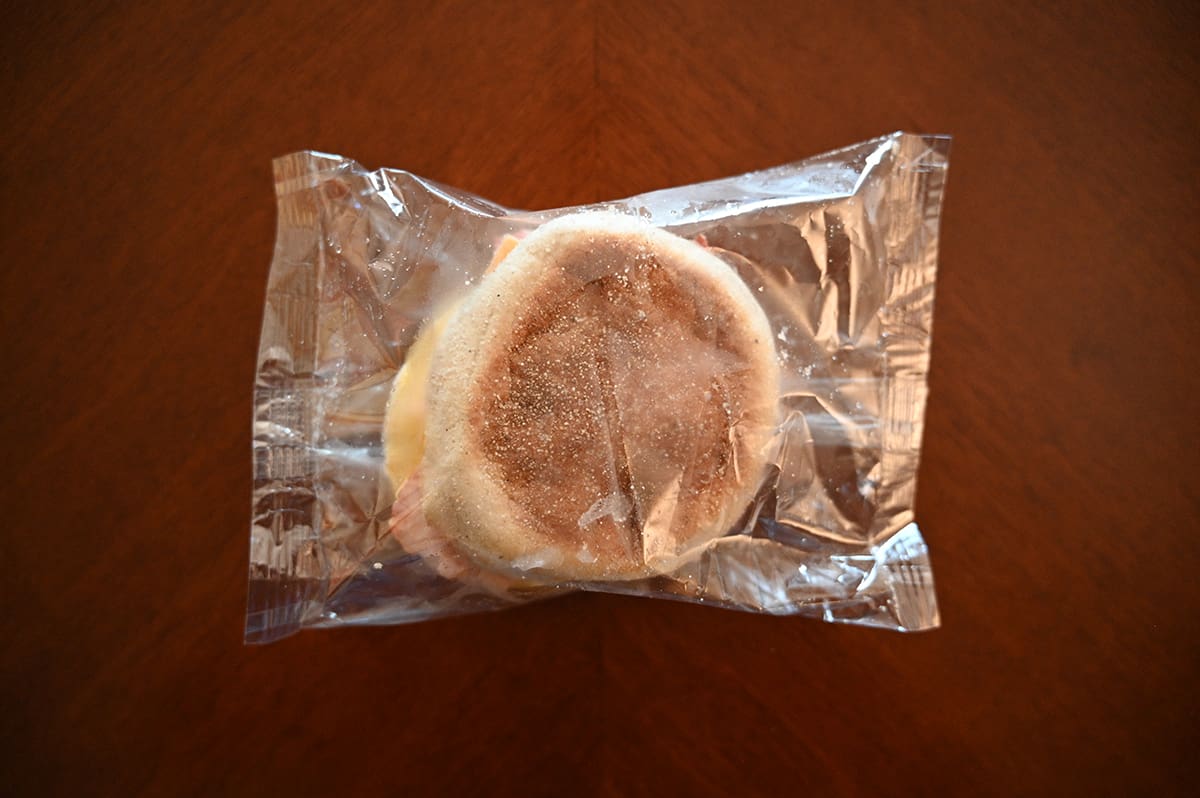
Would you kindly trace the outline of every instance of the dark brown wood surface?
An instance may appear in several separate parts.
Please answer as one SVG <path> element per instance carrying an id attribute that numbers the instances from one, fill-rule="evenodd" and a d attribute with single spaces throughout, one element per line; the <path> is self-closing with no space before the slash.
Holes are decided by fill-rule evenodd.
<path id="1" fill-rule="evenodd" d="M 152 795 L 626 795 L 1185 794 L 1196 775 L 1200 499 L 1197 476 L 1200 279 L 1197 12 L 1187 4 L 893 3 L 292 3 L 17 4 L 3 15 L 0 129 L 3 499 L 2 793 Z M 394 628 L 304 633 L 269 647 L 242 647 L 250 475 L 251 384 L 275 220 L 270 159 L 309 147 L 416 172 L 520 208 L 582 203 L 774 165 L 901 128 L 955 135 L 944 217 L 932 378 L 917 514 L 932 550 L 944 628 L 913 636 L 611 596 L 576 596 L 499 614 Z"/>

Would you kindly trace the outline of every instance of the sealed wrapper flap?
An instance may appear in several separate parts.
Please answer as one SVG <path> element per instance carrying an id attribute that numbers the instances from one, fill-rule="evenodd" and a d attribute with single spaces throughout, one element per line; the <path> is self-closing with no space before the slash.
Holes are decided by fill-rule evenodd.
<path id="1" fill-rule="evenodd" d="M 304 153 L 275 161 L 275 173 L 278 209 L 276 246 L 266 296 L 255 392 L 255 413 L 253 434 L 254 480 L 247 620 L 245 634 L 247 642 L 268 642 L 298 630 L 303 620 L 319 612 L 328 585 L 320 538 L 320 512 L 313 483 L 312 422 L 318 288 L 323 271 L 319 192 L 324 176 L 337 173 L 342 161 L 335 157 Z"/>
<path id="2" fill-rule="evenodd" d="M 950 139 L 897 133 L 792 164 L 592 206 L 536 212 L 511 210 L 400 170 L 369 171 L 342 157 L 305 152 L 275 161 L 279 227 L 265 305 L 255 396 L 254 449 L 255 477 L 246 641 L 269 642 L 304 627 L 402 622 L 500 608 L 577 589 L 699 601 L 725 607 L 908 630 L 936 627 L 938 616 L 926 546 L 912 514 L 926 393 L 940 211 Z M 543 308 L 538 335 L 498 373 L 507 409 L 453 422 L 517 425 L 495 441 L 536 448 L 543 435 L 588 441 L 615 453 L 612 489 L 575 485 L 569 471 L 509 449 L 509 479 L 525 480 L 542 471 L 565 491 L 595 490 L 572 497 L 582 548 L 520 554 L 514 562 L 491 554 L 485 511 L 467 539 L 462 513 L 436 511 L 452 482 L 473 475 L 468 466 L 439 467 L 452 428 L 425 435 L 431 406 L 445 420 L 447 386 L 460 393 L 475 385 L 470 359 L 501 350 L 474 347 L 514 333 L 506 308 Z M 758 319 L 777 357 L 777 413 L 751 418 L 725 399 L 729 440 L 752 447 L 726 465 L 672 416 L 669 407 L 720 405 L 726 381 L 746 368 L 723 348 L 729 345 L 700 290 L 689 294 L 685 263 L 710 263 L 710 273 L 747 312 L 729 318 Z M 674 294 L 687 335 L 635 324 L 657 318 L 653 286 L 603 252 L 613 234 L 631 243 L 633 258 L 685 281 Z M 688 516 L 718 466 L 736 486 L 713 531 L 677 539 L 665 531 Z M 587 559 L 604 552 L 586 537 L 610 522 L 629 527 L 641 551 L 631 565 L 611 568 Z M 562 290 L 581 267 L 611 281 L 610 305 L 565 305 Z M 596 434 L 563 425 L 573 412 L 599 412 Z M 576 228 L 580 255 L 569 257 L 550 232 Z M 541 290 L 542 270 L 562 261 L 566 284 Z M 548 426 L 528 426 L 553 406 L 568 414 Z M 589 340 L 590 359 L 561 360 Z M 639 469 L 649 469 L 660 489 L 639 482 Z M 669 402 L 660 391 L 702 391 Z M 676 268 L 653 248 L 680 253 Z"/>

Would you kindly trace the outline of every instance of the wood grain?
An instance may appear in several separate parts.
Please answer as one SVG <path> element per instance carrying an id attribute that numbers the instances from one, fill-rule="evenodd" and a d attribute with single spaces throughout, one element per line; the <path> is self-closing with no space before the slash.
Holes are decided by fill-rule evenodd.
<path id="1" fill-rule="evenodd" d="M 1185 4 L 975 4 L 601 2 L 331 3 L 22 4 L 7 12 L 2 36 L 0 171 L 4 469 L 3 772 L 6 795 L 637 795 L 1186 794 L 1197 727 L 1199 493 L 1196 487 L 1200 122 L 1197 12 Z M 399 166 L 517 207 L 549 207 L 604 199 L 781 163 L 900 128 L 955 135 L 942 238 L 932 382 L 917 514 L 933 552 L 945 628 L 915 637 L 610 596 L 576 596 L 500 614 L 395 628 L 302 634 L 270 647 L 241 646 L 249 498 L 250 389 L 274 224 L 270 158 L 302 147 L 344 153 L 366 164 Z"/>

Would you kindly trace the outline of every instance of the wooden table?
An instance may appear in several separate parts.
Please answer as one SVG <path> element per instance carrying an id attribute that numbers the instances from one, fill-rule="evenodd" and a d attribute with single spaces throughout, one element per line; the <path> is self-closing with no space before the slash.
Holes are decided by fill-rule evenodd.
<path id="1" fill-rule="evenodd" d="M 1197 13 L 1181 4 L 964 4 L 894 10 L 889 3 L 353 3 L 269 2 L 58 7 L 32 3 L 6 13 L 0 74 L 2 219 L 4 508 L 3 773 L 6 794 L 221 795 L 622 795 L 1183 794 L 1194 770 L 1198 652 L 1197 552 L 1198 120 Z M 584 594 L 505 613 L 403 627 L 302 634 L 268 647 L 242 647 L 250 476 L 250 396 L 265 281 L 274 237 L 271 157 L 309 147 L 410 170 L 517 207 L 551 207 L 615 197 L 790 161 L 899 128 L 955 135 L 942 237 L 931 392 L 917 511 L 933 553 L 944 628 L 913 636 L 642 600 Z"/>

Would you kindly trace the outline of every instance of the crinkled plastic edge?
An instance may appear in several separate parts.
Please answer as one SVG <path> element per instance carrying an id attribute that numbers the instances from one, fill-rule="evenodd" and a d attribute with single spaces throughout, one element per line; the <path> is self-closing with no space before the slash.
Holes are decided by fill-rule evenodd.
<path id="1" fill-rule="evenodd" d="M 890 598 L 891 614 L 899 630 L 916 631 L 938 627 L 940 620 L 928 550 L 914 518 L 914 504 L 926 405 L 940 221 L 951 139 L 947 136 L 901 134 L 894 137 L 894 170 L 884 195 L 890 221 L 883 244 L 887 260 L 886 295 L 880 312 L 885 362 L 880 491 L 872 549 Z"/>
<path id="2" fill-rule="evenodd" d="M 343 158 L 312 152 L 301 152 L 277 159 L 273 164 L 277 202 L 277 234 L 265 302 L 254 393 L 253 448 L 254 480 L 245 638 L 246 643 L 267 643 L 294 633 L 310 618 L 319 614 L 326 593 L 327 571 L 320 543 L 321 514 L 314 486 L 315 465 L 312 454 L 318 300 L 325 271 L 320 186 L 333 174 L 354 166 Z"/>

